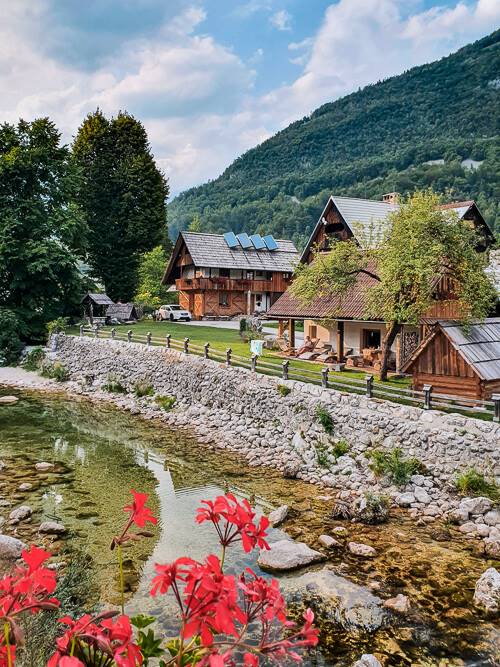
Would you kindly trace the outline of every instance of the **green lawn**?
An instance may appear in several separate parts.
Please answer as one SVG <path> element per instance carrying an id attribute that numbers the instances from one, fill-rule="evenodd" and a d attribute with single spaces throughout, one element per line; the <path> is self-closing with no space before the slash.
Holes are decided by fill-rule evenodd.
<path id="1" fill-rule="evenodd" d="M 145 320 L 130 326 L 124 325 L 115 327 L 120 337 L 124 337 L 128 329 L 132 330 L 133 336 L 144 336 L 150 331 L 154 339 L 155 337 L 164 341 L 166 335 L 170 334 L 173 340 L 183 341 L 187 336 L 192 344 L 201 346 L 208 342 L 213 349 L 224 353 L 229 346 L 234 354 L 250 359 L 250 343 L 242 341 L 237 330 L 206 326 L 192 326 L 182 323 L 160 322 Z M 290 359 L 289 372 L 311 371 L 319 378 L 322 365 L 318 363 Z M 340 373 L 330 372 L 330 377 L 338 376 L 339 380 L 356 379 L 364 380 L 366 373 L 347 369 Z M 280 367 L 285 357 L 274 351 L 264 350 L 261 360 Z M 399 387 L 408 387 L 410 383 L 410 378 L 390 379 L 385 383 L 375 382 L 384 386 Z M 112 327 L 103 327 L 102 332 L 109 332 Z M 78 330 L 74 328 L 67 333 L 77 334 Z"/>

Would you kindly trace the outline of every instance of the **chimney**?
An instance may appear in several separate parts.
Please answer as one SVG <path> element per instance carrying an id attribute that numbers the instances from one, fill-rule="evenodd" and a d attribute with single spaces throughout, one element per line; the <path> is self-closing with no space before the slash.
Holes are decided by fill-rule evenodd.
<path id="1" fill-rule="evenodd" d="M 390 204 L 394 204 L 398 203 L 400 196 L 401 195 L 397 192 L 391 192 L 382 195 L 382 202 Z"/>

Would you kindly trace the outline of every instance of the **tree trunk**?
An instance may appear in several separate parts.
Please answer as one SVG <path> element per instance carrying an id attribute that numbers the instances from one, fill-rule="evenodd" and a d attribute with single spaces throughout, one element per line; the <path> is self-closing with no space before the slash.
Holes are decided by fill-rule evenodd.
<path id="1" fill-rule="evenodd" d="M 401 329 L 401 324 L 394 322 L 392 322 L 387 325 L 387 331 L 382 342 L 382 355 L 379 379 L 383 381 L 387 380 L 387 375 L 391 348 L 397 335 Z"/>

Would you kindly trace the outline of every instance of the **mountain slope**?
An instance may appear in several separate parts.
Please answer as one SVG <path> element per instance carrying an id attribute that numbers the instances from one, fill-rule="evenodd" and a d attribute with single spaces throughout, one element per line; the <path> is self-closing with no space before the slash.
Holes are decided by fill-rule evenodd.
<path id="1" fill-rule="evenodd" d="M 189 225 L 195 215 L 199 215 L 203 231 L 222 232 L 227 231 L 270 232 L 281 238 L 289 238 L 303 246 L 330 193 L 378 199 L 386 191 L 410 192 L 416 188 L 431 187 L 453 199 L 475 199 L 490 224 L 500 233 L 500 160 L 498 143 L 500 96 L 500 33 L 499 29 L 487 37 L 463 48 L 454 54 L 430 64 L 414 68 L 403 74 L 370 86 L 318 109 L 243 155 L 227 168 L 219 178 L 180 194 L 169 206 L 169 223 L 172 236 Z M 462 165 L 462 161 L 475 160 L 474 170 Z"/>

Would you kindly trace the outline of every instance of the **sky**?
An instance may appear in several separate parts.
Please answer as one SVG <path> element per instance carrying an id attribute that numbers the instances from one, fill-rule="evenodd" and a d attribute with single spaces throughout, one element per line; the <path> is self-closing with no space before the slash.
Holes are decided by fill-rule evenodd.
<path id="1" fill-rule="evenodd" d="M 145 124 L 157 163 L 168 176 L 172 194 L 217 177 L 236 157 L 324 103 L 332 101 L 363 86 L 446 55 L 500 27 L 500 0 L 336 0 L 70 0 L 0 0 L 0 122 L 48 116 L 57 124 L 65 142 L 70 143 L 85 115 L 99 107 L 109 116 L 126 109 Z"/>

